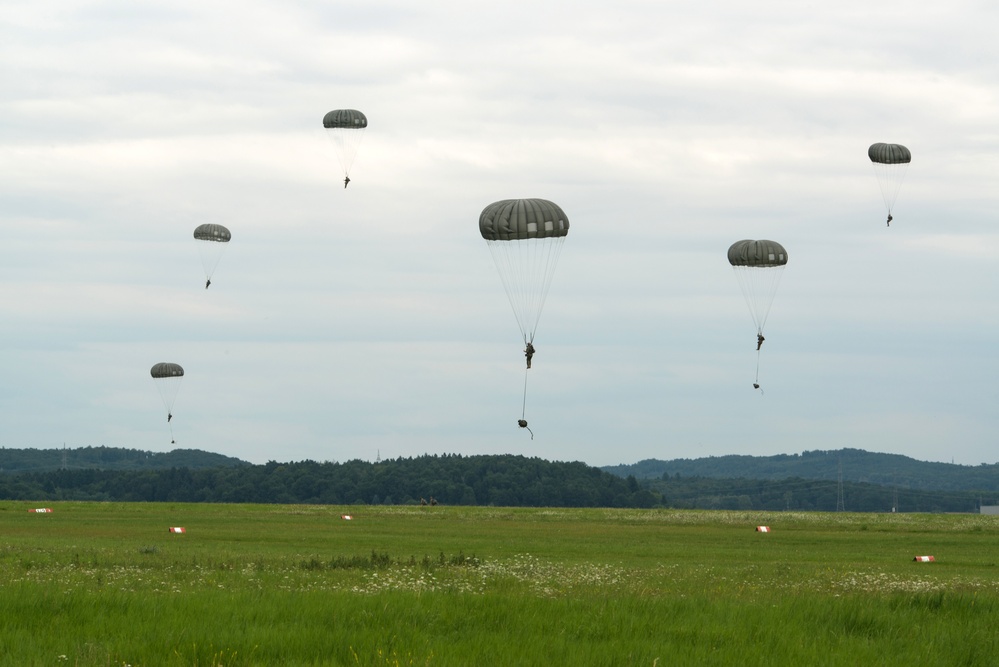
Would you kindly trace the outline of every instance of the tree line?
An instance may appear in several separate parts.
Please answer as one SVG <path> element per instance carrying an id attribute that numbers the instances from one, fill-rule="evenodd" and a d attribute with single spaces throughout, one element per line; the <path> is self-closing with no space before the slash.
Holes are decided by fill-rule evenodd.
<path id="1" fill-rule="evenodd" d="M 836 482 L 796 478 L 780 480 L 725 479 L 678 476 L 639 480 L 635 476 L 620 477 L 580 462 L 550 462 L 537 458 L 509 455 L 488 456 L 426 455 L 377 462 L 349 461 L 341 463 L 308 461 L 204 468 L 176 467 L 165 469 L 68 469 L 0 475 L 0 498 L 8 500 L 72 500 L 138 502 L 199 502 L 313 504 L 418 504 L 433 501 L 440 504 L 540 507 L 591 507 L 835 511 L 841 492 Z M 970 492 L 947 492 L 905 489 L 845 482 L 841 488 L 845 509 L 851 511 L 961 512 L 976 512 L 980 502 L 993 505 L 997 499 Z"/>
<path id="2" fill-rule="evenodd" d="M 274 503 L 343 504 L 415 504 L 431 498 L 441 504 L 468 505 L 592 507 L 635 507 L 655 505 L 656 497 L 649 491 L 640 489 L 635 481 L 620 478 L 579 462 L 550 462 L 535 458 L 508 455 L 498 456 L 429 455 L 376 462 L 350 461 L 342 463 L 309 461 L 201 469 L 182 467 L 140 470 L 73 469 L 0 475 L 0 497 L 7 499 Z"/>

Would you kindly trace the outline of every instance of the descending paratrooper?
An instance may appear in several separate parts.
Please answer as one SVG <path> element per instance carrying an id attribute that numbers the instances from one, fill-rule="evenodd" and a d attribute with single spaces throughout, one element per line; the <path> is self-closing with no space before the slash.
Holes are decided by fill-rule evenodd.
<path id="1" fill-rule="evenodd" d="M 160 362 L 151 367 L 150 374 L 160 394 L 167 413 L 167 421 L 170 429 L 171 439 L 171 444 L 175 444 L 172 429 L 172 410 L 180 385 L 185 373 L 183 368 L 179 364 L 168 362 Z"/>
<path id="2" fill-rule="evenodd" d="M 886 225 L 890 227 L 893 218 L 892 211 L 911 160 L 911 153 L 909 149 L 901 144 L 875 143 L 868 148 L 868 156 L 874 168 L 887 211 Z"/>
<path id="3" fill-rule="evenodd" d="M 763 331 L 781 276 L 788 260 L 787 251 L 779 243 L 768 240 L 741 240 L 731 245 L 728 251 L 728 260 L 732 267 L 757 329 L 757 361 L 756 378 L 753 384 L 755 389 L 759 389 L 759 360 L 761 347 L 765 339 Z"/>
<path id="4" fill-rule="evenodd" d="M 231 234 L 228 228 L 220 224 L 209 223 L 196 226 L 193 235 L 196 241 L 206 278 L 205 289 L 209 288 L 211 284 L 211 278 L 215 271 L 219 262 L 231 239 Z"/>
<path id="5" fill-rule="evenodd" d="M 328 138 L 333 145 L 336 154 L 344 173 L 344 188 L 346 189 L 350 181 L 349 173 L 368 123 L 366 116 L 360 111 L 352 109 L 335 109 L 324 115 L 323 124 Z"/>
<path id="6" fill-rule="evenodd" d="M 489 248 L 511 306 L 522 337 L 527 369 L 531 369 L 536 350 L 533 344 L 541 315 L 563 245 L 569 230 L 569 221 L 563 210 L 553 202 L 542 199 L 510 199 L 495 202 L 484 208 L 479 219 L 479 231 Z M 527 377 L 525 371 L 524 414 L 526 410 Z M 528 427 L 523 414 L 518 423 L 522 428 Z"/>

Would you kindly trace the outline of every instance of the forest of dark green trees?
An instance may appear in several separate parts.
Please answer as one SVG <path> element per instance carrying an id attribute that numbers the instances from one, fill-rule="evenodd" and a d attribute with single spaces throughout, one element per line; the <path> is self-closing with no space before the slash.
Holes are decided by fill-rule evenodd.
<path id="1" fill-rule="evenodd" d="M 194 449 L 176 449 L 169 452 L 153 452 L 126 448 L 101 446 L 57 449 L 30 449 L 0 448 L 0 473 L 36 472 L 82 469 L 125 470 L 168 469 L 173 467 L 204 468 L 244 465 L 249 464 L 238 459 L 219 454 Z"/>
<path id="2" fill-rule="evenodd" d="M 165 459 L 175 465 L 163 466 L 162 454 L 87 447 L 74 466 L 49 466 L 50 452 L 32 464 L 29 450 L 0 450 L 0 499 L 32 501 L 58 500 L 340 504 L 418 504 L 425 501 L 443 504 L 542 507 L 601 507 L 827 511 L 900 512 L 976 512 L 980 504 L 996 504 L 996 492 L 969 489 L 953 491 L 791 477 L 780 479 L 723 478 L 665 473 L 656 479 L 617 475 L 579 462 L 554 462 L 514 455 L 477 456 L 431 455 L 382 461 L 313 462 L 308 461 L 254 465 L 226 457 L 182 450 Z M 14 467 L 3 455 L 15 451 L 22 467 Z M 60 463 L 73 460 L 66 454 L 58 456 Z M 79 461 L 92 460 L 88 467 Z"/>
<path id="3" fill-rule="evenodd" d="M 640 489 L 634 480 L 622 479 L 581 463 L 552 462 L 517 456 L 476 456 L 444 455 L 371 462 L 318 463 L 311 461 L 194 469 L 183 467 L 141 470 L 73 469 L 0 475 L 0 499 L 81 500 L 343 504 L 408 504 L 433 499 L 437 502 L 458 505 L 609 507 L 653 506 L 657 500 L 652 492 Z"/>

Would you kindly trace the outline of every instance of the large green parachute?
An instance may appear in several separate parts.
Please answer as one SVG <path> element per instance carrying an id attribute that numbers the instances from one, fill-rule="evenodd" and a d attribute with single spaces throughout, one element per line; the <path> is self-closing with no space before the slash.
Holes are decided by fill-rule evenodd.
<path id="1" fill-rule="evenodd" d="M 208 223 L 200 225 L 195 228 L 193 235 L 196 241 L 204 270 L 206 279 L 206 288 L 210 281 L 212 276 L 231 238 L 231 233 L 227 228 L 219 224 Z"/>
<path id="2" fill-rule="evenodd" d="M 333 145 L 345 177 L 345 188 L 349 178 L 349 172 L 364 134 L 368 121 L 364 113 L 353 109 L 335 109 L 324 115 L 323 124 L 329 139 Z"/>
<path id="3" fill-rule="evenodd" d="M 509 199 L 495 202 L 484 208 L 479 219 L 480 234 L 487 242 L 525 343 L 532 343 L 555 271 L 562 247 L 569 230 L 569 221 L 563 210 L 551 201 L 540 199 Z"/>
<path id="4" fill-rule="evenodd" d="M 176 378 L 184 376 L 184 370 L 179 364 L 167 362 L 161 362 L 153 365 L 150 371 L 151 377 L 155 379 Z"/>
<path id="5" fill-rule="evenodd" d="M 892 218 L 892 211 L 911 160 L 911 153 L 909 149 L 901 144 L 876 143 L 869 146 L 868 155 L 874 168 L 887 210 L 889 223 Z"/>
<path id="6" fill-rule="evenodd" d="M 870 160 L 875 163 L 888 164 L 906 164 L 911 162 L 911 153 L 908 148 L 899 144 L 875 143 L 870 146 L 868 152 Z"/>

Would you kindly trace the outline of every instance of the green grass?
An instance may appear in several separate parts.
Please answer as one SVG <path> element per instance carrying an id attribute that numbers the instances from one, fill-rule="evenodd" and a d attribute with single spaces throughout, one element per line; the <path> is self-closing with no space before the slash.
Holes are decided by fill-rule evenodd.
<path id="1" fill-rule="evenodd" d="M 992 665 L 999 650 L 994 627 L 999 619 L 999 526 L 994 517 L 971 515 L 887 515 L 633 510 L 82 503 L 56 503 L 50 515 L 28 514 L 31 504 L 0 503 L 0 665 L 843 665 Z M 934 555 L 935 563 L 912 563 L 915 555 Z M 168 526 L 185 526 L 187 534 L 169 534 Z M 773 528 L 767 535 L 753 531 L 760 524 Z"/>

